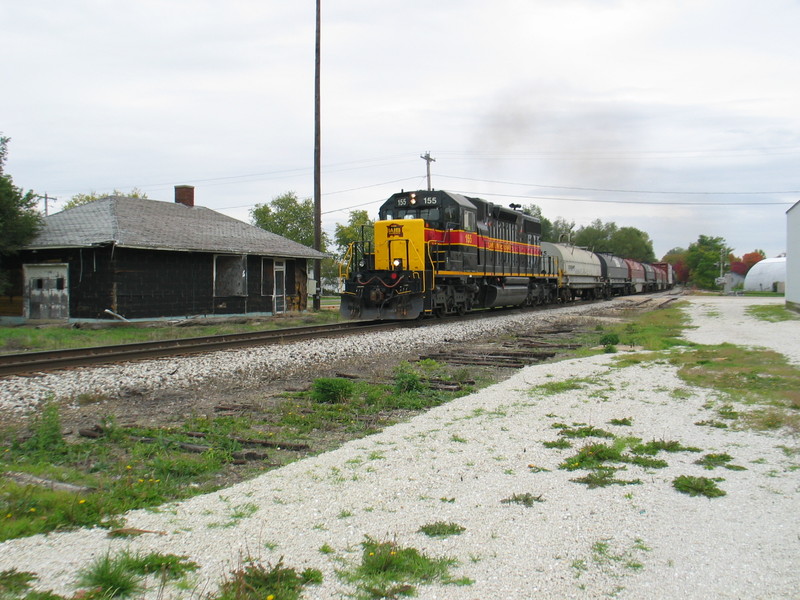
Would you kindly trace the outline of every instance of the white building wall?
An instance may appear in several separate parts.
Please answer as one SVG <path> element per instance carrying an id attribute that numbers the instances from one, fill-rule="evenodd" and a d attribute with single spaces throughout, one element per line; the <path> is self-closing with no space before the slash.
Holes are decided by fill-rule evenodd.
<path id="1" fill-rule="evenodd" d="M 787 212 L 787 247 L 786 270 L 786 284 L 785 299 L 787 307 L 800 312 L 800 202 L 796 202 Z"/>

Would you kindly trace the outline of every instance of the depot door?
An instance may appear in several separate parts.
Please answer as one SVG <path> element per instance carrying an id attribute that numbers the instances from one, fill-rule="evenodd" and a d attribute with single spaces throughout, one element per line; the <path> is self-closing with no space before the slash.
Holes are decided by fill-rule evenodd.
<path id="1" fill-rule="evenodd" d="M 275 313 L 283 313 L 286 309 L 286 289 L 285 282 L 286 282 L 285 273 L 286 269 L 285 265 L 285 261 L 279 260 L 275 260 L 274 267 L 274 302 L 273 304 Z"/>
<path id="2" fill-rule="evenodd" d="M 24 265 L 25 296 L 24 309 L 24 316 L 29 319 L 68 319 L 69 313 L 68 270 L 67 264 L 40 264 L 38 265 Z"/>

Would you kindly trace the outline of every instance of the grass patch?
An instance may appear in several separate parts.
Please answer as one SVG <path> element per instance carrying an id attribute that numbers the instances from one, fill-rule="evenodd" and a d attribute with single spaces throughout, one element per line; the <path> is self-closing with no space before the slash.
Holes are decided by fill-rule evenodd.
<path id="1" fill-rule="evenodd" d="M 556 449 L 564 449 L 571 448 L 572 444 L 566 439 L 562 439 L 557 440 L 553 441 L 546 441 L 542 442 L 543 446 L 547 448 Z"/>
<path id="2" fill-rule="evenodd" d="M 565 459 L 558 467 L 571 472 L 580 469 L 592 471 L 586 475 L 570 480 L 579 483 L 586 484 L 591 488 L 608 486 L 613 484 L 626 485 L 642 483 L 638 479 L 630 480 L 618 479 L 614 476 L 622 468 L 609 465 L 611 463 L 631 464 L 650 469 L 664 468 L 668 466 L 667 461 L 653 457 L 659 452 L 700 451 L 696 448 L 686 447 L 676 441 L 653 440 L 643 444 L 639 438 L 629 437 L 618 437 L 608 444 L 599 443 L 585 445 L 574 455 Z"/>
<path id="3" fill-rule="evenodd" d="M 251 562 L 245 564 L 230 573 L 220 586 L 219 593 L 208 596 L 209 600 L 299 600 L 305 587 L 309 585 L 319 584 L 324 579 L 320 570 L 308 568 L 299 573 L 296 569 L 284 566 L 282 558 L 275 565 L 269 564 L 265 566 L 259 563 Z"/>
<path id="4" fill-rule="evenodd" d="M 684 329 L 688 326 L 689 316 L 681 309 L 687 304 L 683 302 L 678 302 L 670 305 L 669 307 L 631 316 L 631 322 L 610 327 L 607 335 L 615 334 L 620 341 L 614 345 L 622 345 L 640 348 L 649 351 L 655 351 L 666 350 L 678 346 L 692 345 L 681 338 Z"/>
<path id="5" fill-rule="evenodd" d="M 541 494 L 535 496 L 530 493 L 516 494 L 516 493 L 511 496 L 502 500 L 501 503 L 506 504 L 519 504 L 528 507 L 532 507 L 536 503 L 545 502 Z"/>
<path id="6" fill-rule="evenodd" d="M 722 393 L 727 399 L 758 407 L 755 411 L 768 411 L 769 419 L 750 418 L 737 412 L 728 403 L 718 412 L 722 418 L 732 420 L 738 417 L 738 421 L 751 427 L 769 429 L 785 427 L 796 431 L 800 430 L 800 369 L 788 363 L 784 356 L 771 350 L 749 349 L 727 344 L 716 346 L 706 346 L 672 356 L 669 360 L 679 368 L 678 375 L 692 385 L 714 389 Z M 719 426 L 708 421 L 702 424 Z"/>
<path id="7" fill-rule="evenodd" d="M 574 379 L 568 379 L 563 381 L 549 382 L 539 385 L 531 389 L 531 394 L 536 394 L 546 396 L 556 395 L 574 390 L 583 389 L 587 383 L 591 383 L 589 379 L 576 378 Z"/>
<path id="8" fill-rule="evenodd" d="M 346 581 L 355 585 L 361 598 L 369 599 L 390 598 L 416 595 L 418 585 L 440 582 L 446 584 L 456 584 L 465 585 L 473 583 L 467 579 L 453 579 L 450 574 L 450 568 L 456 565 L 457 561 L 451 558 L 431 558 L 414 548 L 402 547 L 393 542 L 380 542 L 368 537 L 362 543 L 361 563 L 352 569 L 340 571 L 339 575 Z"/>
<path id="9" fill-rule="evenodd" d="M 800 315 L 792 311 L 781 305 L 754 305 L 746 308 L 746 313 L 751 316 L 757 319 L 769 322 L 781 322 L 795 320 L 800 320 Z"/>
<path id="10" fill-rule="evenodd" d="M 591 426 L 580 426 L 576 427 L 560 427 L 559 435 L 568 438 L 582 438 L 591 437 L 610 438 L 615 437 L 613 433 Z"/>
<path id="11" fill-rule="evenodd" d="M 471 386 L 458 391 L 433 390 L 427 387 L 402 386 L 406 391 L 397 394 L 395 381 L 381 384 L 335 378 L 333 386 L 320 385 L 325 402 L 314 397 L 315 391 L 294 393 L 235 416 L 196 416 L 175 427 L 120 427 L 111 421 L 102 422 L 100 438 L 64 439 L 57 404 L 46 404 L 28 429 L 0 431 L 0 470 L 81 486 L 86 491 L 72 492 L 19 483 L 6 477 L 0 480 L 0 541 L 57 530 L 96 526 L 121 527 L 117 516 L 131 509 L 147 508 L 205 493 L 296 459 L 308 451 L 281 448 L 281 443 L 300 444 L 320 439 L 319 451 L 338 440 L 368 435 L 406 418 L 414 412 L 433 407 L 470 392 Z M 449 368 L 430 360 L 402 367 L 400 379 L 424 382 L 433 374 L 439 380 L 450 380 Z M 253 514 L 253 506 L 233 507 L 214 527 L 228 527 Z M 273 444 L 268 453 L 269 461 L 255 460 L 244 466 L 236 466 L 238 452 L 264 451 L 259 442 Z M 180 444 L 204 445 L 209 449 L 199 454 L 183 449 Z M 342 400 L 341 382 L 345 382 L 347 399 Z"/>
<path id="12" fill-rule="evenodd" d="M 15 353 L 31 351 L 42 351 L 144 342 L 268 330 L 339 322 L 339 311 L 320 311 L 316 313 L 288 313 L 267 318 L 240 319 L 216 322 L 205 322 L 192 325 L 185 321 L 174 323 L 109 323 L 100 327 L 96 325 L 79 327 L 68 325 L 40 328 L 33 326 L 0 327 L 0 353 Z"/>
<path id="13" fill-rule="evenodd" d="M 701 495 L 710 498 L 720 497 L 726 495 L 726 492 L 717 486 L 716 481 L 720 481 L 720 479 L 715 480 L 704 477 L 698 477 L 682 475 L 673 479 L 673 487 L 680 492 L 687 494 L 694 497 Z"/>
<path id="14" fill-rule="evenodd" d="M 612 485 L 636 485 L 642 483 L 640 479 L 629 480 L 616 478 L 615 476 L 619 469 L 610 467 L 598 467 L 581 477 L 571 479 L 570 481 L 587 485 L 589 489 L 600 487 L 606 487 Z"/>
<path id="15" fill-rule="evenodd" d="M 464 527 L 456 523 L 450 522 L 437 521 L 433 523 L 422 525 L 418 531 L 430 537 L 446 537 L 459 534 L 466 530 Z"/>
<path id="16" fill-rule="evenodd" d="M 730 470 L 741 471 L 747 468 L 729 463 L 734 459 L 731 456 L 725 453 L 713 453 L 704 455 L 701 459 L 695 461 L 695 464 L 701 465 L 708 470 L 712 470 L 718 467 L 723 467 Z"/>

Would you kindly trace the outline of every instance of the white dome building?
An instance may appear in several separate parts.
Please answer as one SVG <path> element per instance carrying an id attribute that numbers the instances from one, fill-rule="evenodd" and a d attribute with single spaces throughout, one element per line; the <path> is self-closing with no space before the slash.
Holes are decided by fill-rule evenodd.
<path id="1" fill-rule="evenodd" d="M 786 257 L 764 259 L 758 262 L 747 273 L 744 284 L 744 291 L 776 291 L 783 292 L 785 288 L 786 276 Z"/>

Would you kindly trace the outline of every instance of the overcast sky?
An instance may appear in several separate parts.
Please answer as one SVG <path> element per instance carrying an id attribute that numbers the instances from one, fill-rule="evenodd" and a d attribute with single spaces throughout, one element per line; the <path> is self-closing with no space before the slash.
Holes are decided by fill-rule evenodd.
<path id="1" fill-rule="evenodd" d="M 760 248 L 771 258 L 786 250 L 786 211 L 800 196 L 800 3 L 795 0 L 402 0 L 322 0 L 322 226 L 329 232 L 355 208 L 367 209 L 373 219 L 381 202 L 399 189 L 425 189 L 425 162 L 419 155 L 432 152 L 432 187 L 480 196 L 497 203 L 538 204 L 550 220 L 561 217 L 583 226 L 598 218 L 647 231 L 659 258 L 673 247 L 688 247 L 700 234 L 723 237 L 738 255 Z M 174 184 L 194 184 L 197 204 L 249 222 L 252 207 L 292 190 L 302 198 L 313 196 L 314 0 L 69 0 L 0 0 L 0 131 L 11 138 L 6 171 L 20 187 L 58 198 L 49 208 L 56 212 L 73 194 L 140 188 L 152 199 L 172 201 Z"/>

